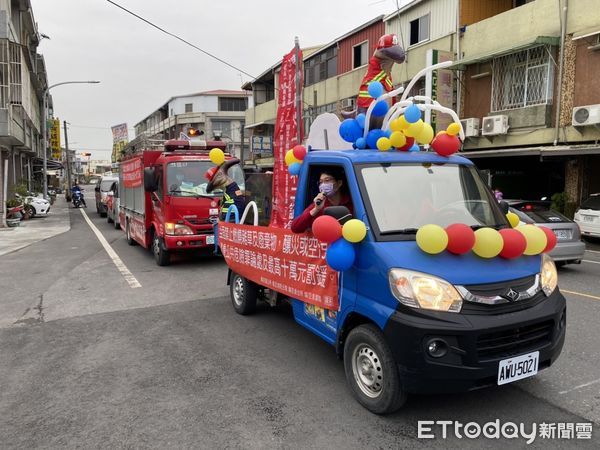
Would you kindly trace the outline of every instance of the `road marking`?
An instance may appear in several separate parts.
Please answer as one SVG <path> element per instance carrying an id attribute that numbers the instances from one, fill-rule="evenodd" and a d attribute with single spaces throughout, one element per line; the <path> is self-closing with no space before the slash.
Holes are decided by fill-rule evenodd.
<path id="1" fill-rule="evenodd" d="M 582 262 L 590 263 L 599 264 L 600 264 L 600 262 L 596 261 L 586 260 L 582 260 Z"/>
<path id="2" fill-rule="evenodd" d="M 138 280 L 134 276 L 125 265 L 117 254 L 112 248 L 108 242 L 97 228 L 92 222 L 87 215 L 83 209 L 79 209 L 83 216 L 86 221 L 91 228 L 113 262 L 117 268 L 121 273 L 132 289 L 133 288 L 138 288 L 142 287 Z"/>
<path id="3" fill-rule="evenodd" d="M 589 252 L 596 253 L 600 253 L 600 251 L 594 250 L 589 250 L 587 249 L 584 251 Z"/>
<path id="4" fill-rule="evenodd" d="M 600 300 L 600 297 L 588 294 L 576 292 L 574 291 L 570 291 L 562 289 L 561 288 L 561 292 L 576 295 L 591 298 L 596 300 Z"/>
<path id="5" fill-rule="evenodd" d="M 577 386 L 572 388 L 564 391 L 560 391 L 559 394 L 565 394 L 581 388 L 589 386 L 600 382 L 600 379 L 598 379 L 593 381 Z"/>

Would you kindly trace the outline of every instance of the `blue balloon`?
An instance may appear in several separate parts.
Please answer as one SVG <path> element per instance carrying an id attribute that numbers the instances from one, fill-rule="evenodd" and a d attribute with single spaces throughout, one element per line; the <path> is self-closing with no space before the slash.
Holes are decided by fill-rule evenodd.
<path id="1" fill-rule="evenodd" d="M 333 269 L 339 271 L 344 271 L 349 269 L 354 264 L 355 256 L 355 252 L 353 244 L 341 238 L 329 245 L 326 254 L 326 260 L 328 265 Z"/>
<path id="2" fill-rule="evenodd" d="M 384 130 L 384 135 L 385 137 L 390 138 L 392 133 L 392 131 L 388 129 L 389 130 Z"/>
<path id="3" fill-rule="evenodd" d="M 379 129 L 372 129 L 374 130 L 370 130 L 368 134 L 366 139 L 367 147 L 371 149 L 377 149 L 377 145 L 376 144 L 378 139 L 385 136 L 385 134 L 383 130 Z"/>
<path id="4" fill-rule="evenodd" d="M 375 117 L 382 117 L 388 112 L 389 108 L 389 107 L 386 101 L 382 100 L 377 102 L 371 112 L 371 114 Z"/>
<path id="5" fill-rule="evenodd" d="M 382 95 L 384 92 L 384 88 L 381 82 L 377 81 L 374 81 L 368 84 L 368 92 L 371 97 L 375 99 Z"/>
<path id="6" fill-rule="evenodd" d="M 365 149 L 367 145 L 366 139 L 363 137 L 361 137 L 357 139 L 355 144 L 358 149 Z"/>
<path id="7" fill-rule="evenodd" d="M 413 143 L 413 146 L 409 148 L 409 152 L 419 152 L 420 150 L 420 149 L 419 145 L 415 143 L 414 145 Z"/>
<path id="8" fill-rule="evenodd" d="M 339 133 L 342 138 L 343 139 L 348 142 L 355 142 L 362 134 L 362 130 L 355 119 L 345 119 L 340 125 L 339 129 Z"/>
<path id="9" fill-rule="evenodd" d="M 299 173 L 301 168 L 301 164 L 296 162 L 297 163 L 292 163 L 288 168 L 289 174 L 295 176 L 297 176 Z"/>
<path id="10" fill-rule="evenodd" d="M 358 114 L 355 119 L 359 126 L 364 129 L 365 125 L 366 115 L 363 113 L 359 114 Z"/>
<path id="11" fill-rule="evenodd" d="M 410 123 L 414 123 L 418 121 L 421 117 L 421 112 L 419 108 L 415 105 L 414 104 L 410 106 L 404 111 L 404 116 L 407 122 Z"/>

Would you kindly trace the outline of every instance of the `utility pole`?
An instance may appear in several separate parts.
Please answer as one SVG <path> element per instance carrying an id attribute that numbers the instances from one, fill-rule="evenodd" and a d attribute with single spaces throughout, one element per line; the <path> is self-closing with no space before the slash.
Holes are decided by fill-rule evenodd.
<path id="1" fill-rule="evenodd" d="M 70 201 L 70 191 L 72 184 L 71 172 L 72 170 L 70 154 L 68 143 L 67 124 L 66 119 L 63 123 L 64 128 L 65 146 L 67 166 L 67 188 L 65 191 L 67 201 Z"/>

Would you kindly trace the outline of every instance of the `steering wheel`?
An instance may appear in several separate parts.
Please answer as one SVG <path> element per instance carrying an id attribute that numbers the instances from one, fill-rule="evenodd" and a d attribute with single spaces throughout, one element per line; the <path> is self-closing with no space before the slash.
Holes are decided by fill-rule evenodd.
<path id="1" fill-rule="evenodd" d="M 476 215 L 474 207 L 472 212 L 470 209 L 463 208 L 463 210 L 459 210 L 458 206 L 464 206 L 468 204 L 481 205 L 480 207 L 482 210 L 482 206 L 488 202 L 484 200 L 457 200 L 459 201 L 454 201 L 447 204 L 438 209 L 437 212 L 441 217 L 446 217 L 450 218 L 455 217 L 459 215 L 463 216 L 464 221 L 464 214 Z"/>

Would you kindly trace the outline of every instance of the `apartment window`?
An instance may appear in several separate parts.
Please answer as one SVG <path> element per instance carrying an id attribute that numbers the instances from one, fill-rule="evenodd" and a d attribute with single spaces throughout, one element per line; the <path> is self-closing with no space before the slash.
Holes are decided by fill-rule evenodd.
<path id="1" fill-rule="evenodd" d="M 410 22 L 410 40 L 409 45 L 414 45 L 427 40 L 430 38 L 429 31 L 429 26 L 430 18 L 429 14 L 428 14 L 421 17 Z"/>
<path id="2" fill-rule="evenodd" d="M 219 97 L 218 102 L 219 100 L 219 111 L 245 111 L 247 108 L 247 98 L 243 97 L 244 98 L 237 98 Z"/>
<path id="3" fill-rule="evenodd" d="M 337 47 L 335 46 L 323 52 L 307 60 L 304 64 L 304 85 L 308 86 L 323 80 L 333 77 L 337 75 Z"/>
<path id="4" fill-rule="evenodd" d="M 357 68 L 368 63 L 369 56 L 368 51 L 368 41 L 366 41 L 353 47 L 353 68 Z"/>
<path id="5" fill-rule="evenodd" d="M 186 104 L 185 105 L 185 113 L 189 113 L 193 112 L 193 105 L 192 103 L 188 103 Z"/>
<path id="6" fill-rule="evenodd" d="M 552 98 L 553 68 L 550 59 L 550 49 L 546 46 L 539 46 L 530 49 L 496 58 L 492 61 L 492 103 L 491 108 L 492 112 L 522 108 L 523 107 L 550 103 Z"/>
<path id="7" fill-rule="evenodd" d="M 231 133 L 231 121 L 217 120 L 213 120 L 211 121 L 213 133 L 213 135 L 215 131 L 219 131 L 221 132 L 221 136 L 225 137 L 232 138 Z"/>

